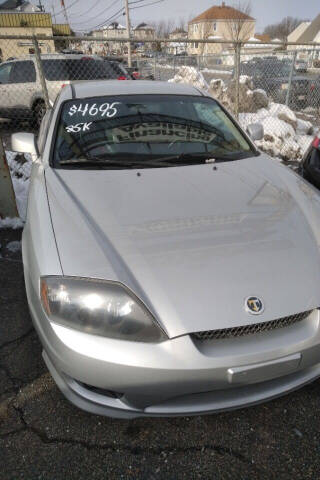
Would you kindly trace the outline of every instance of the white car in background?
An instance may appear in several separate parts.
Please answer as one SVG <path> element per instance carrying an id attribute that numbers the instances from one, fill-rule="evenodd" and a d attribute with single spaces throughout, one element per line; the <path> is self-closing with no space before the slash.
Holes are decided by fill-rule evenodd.
<path id="1" fill-rule="evenodd" d="M 31 133 L 17 133 L 12 136 L 13 150 L 32 153 L 34 160 L 31 177 L 26 224 L 23 233 L 23 260 L 27 297 L 34 324 L 43 346 L 44 359 L 59 388 L 72 403 L 91 412 L 118 417 L 185 415 L 202 414 L 251 405 L 287 393 L 320 376 L 320 333 L 319 316 L 320 294 L 320 196 L 314 188 L 279 162 L 258 151 L 249 137 L 217 101 L 189 85 L 154 82 L 100 82 L 70 84 L 62 90 L 53 109 L 44 117 L 37 143 Z M 253 138 L 261 139 L 264 130 L 258 124 L 247 127 Z"/>
<path id="2" fill-rule="evenodd" d="M 18 58 L 5 62 L 0 65 L 0 117 L 8 118 L 16 121 L 27 120 L 31 120 L 38 127 L 45 113 L 45 105 L 44 96 L 40 80 L 40 75 L 35 56 L 31 55 L 23 58 Z M 50 102 L 53 104 L 62 87 L 68 84 L 72 81 L 83 81 L 103 79 L 118 79 L 119 75 L 110 62 L 104 61 L 99 57 L 90 55 L 68 54 L 43 54 L 41 57 L 44 75 L 46 82 Z"/>
<path id="3" fill-rule="evenodd" d="M 300 59 L 298 59 L 295 64 L 295 68 L 297 72 L 302 73 L 307 73 L 308 65 L 307 61 Z"/>

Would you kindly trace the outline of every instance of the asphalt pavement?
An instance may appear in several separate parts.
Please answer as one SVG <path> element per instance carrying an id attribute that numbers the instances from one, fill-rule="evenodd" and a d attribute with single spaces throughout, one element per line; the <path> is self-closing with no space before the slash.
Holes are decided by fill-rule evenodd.
<path id="1" fill-rule="evenodd" d="M 164 479 L 168 480 L 191 479 L 296 479 L 320 479 L 320 380 L 294 393 L 262 405 L 226 413 L 200 417 L 118 420 L 87 414 L 68 403 L 56 387 L 47 370 L 41 355 L 41 347 L 31 322 L 26 301 L 20 251 L 14 252 L 21 235 L 21 230 L 0 230 L 0 458 L 0 480 L 37 479 L 45 480 L 98 479 Z"/>

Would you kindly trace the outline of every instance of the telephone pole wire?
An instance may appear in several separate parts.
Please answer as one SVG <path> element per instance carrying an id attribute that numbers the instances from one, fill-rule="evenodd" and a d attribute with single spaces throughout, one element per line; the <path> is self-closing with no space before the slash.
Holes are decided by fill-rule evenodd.
<path id="1" fill-rule="evenodd" d="M 66 22 L 66 24 L 69 24 L 69 21 L 67 11 L 64 0 L 61 0 L 61 4 L 63 11 Z"/>
<path id="2" fill-rule="evenodd" d="M 130 40 L 131 38 L 131 28 L 129 12 L 129 7 L 128 0 L 125 0 L 125 5 L 126 19 L 127 35 Z M 131 67 L 132 65 L 131 47 L 131 43 L 129 40 L 128 45 L 128 67 Z"/>

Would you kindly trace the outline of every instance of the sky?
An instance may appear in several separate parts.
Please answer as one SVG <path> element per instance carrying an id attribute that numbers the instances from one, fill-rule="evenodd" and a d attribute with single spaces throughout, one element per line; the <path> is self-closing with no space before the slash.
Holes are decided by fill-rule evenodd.
<path id="1" fill-rule="evenodd" d="M 143 22 L 174 19 L 178 22 L 181 17 L 187 21 L 214 5 L 221 5 L 221 0 L 162 0 L 158 3 L 154 0 L 128 0 L 131 4 L 131 21 L 133 25 Z M 320 12 L 320 0 L 251 0 L 252 15 L 256 20 L 256 32 L 261 33 L 266 25 L 278 22 L 287 15 L 304 19 L 314 19 Z M 74 31 L 80 31 L 97 28 L 122 8 L 125 0 L 65 0 L 70 23 Z M 61 0 L 41 0 L 47 11 L 52 13 L 52 5 L 54 5 L 57 23 L 65 21 L 61 11 Z M 125 17 L 121 15 L 113 19 L 125 25 Z M 225 0 L 227 5 L 236 5 L 240 0 Z M 37 0 L 31 0 L 32 3 L 37 3 Z M 154 5 L 147 6 L 150 2 Z M 107 24 L 113 21 L 109 20 Z"/>

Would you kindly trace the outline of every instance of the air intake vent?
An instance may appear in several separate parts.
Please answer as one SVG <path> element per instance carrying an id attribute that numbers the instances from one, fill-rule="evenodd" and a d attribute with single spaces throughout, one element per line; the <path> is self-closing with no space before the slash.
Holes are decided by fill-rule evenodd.
<path id="1" fill-rule="evenodd" d="M 281 328 L 284 328 L 303 320 L 307 318 L 313 311 L 313 310 L 308 311 L 270 321 L 248 325 L 237 327 L 205 331 L 198 332 L 191 334 L 194 338 L 201 341 L 210 340 L 219 340 L 223 339 L 240 337 L 254 334 L 258 334 L 269 331 Z"/>

